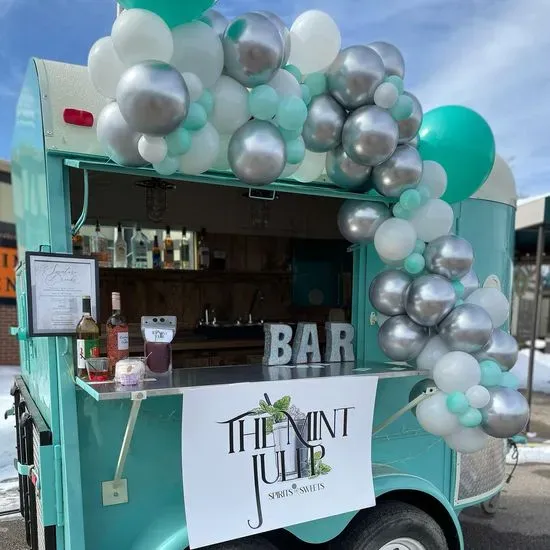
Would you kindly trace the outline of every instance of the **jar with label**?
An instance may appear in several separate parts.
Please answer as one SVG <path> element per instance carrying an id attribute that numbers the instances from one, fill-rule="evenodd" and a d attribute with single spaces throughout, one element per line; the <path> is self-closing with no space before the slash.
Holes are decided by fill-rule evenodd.
<path id="1" fill-rule="evenodd" d="M 107 354 L 109 361 L 109 372 L 114 375 L 115 366 L 118 361 L 129 357 L 129 338 L 128 325 L 125 318 L 121 312 L 121 307 L 120 292 L 112 292 L 112 313 L 108 320 L 106 325 L 107 341 Z"/>
<path id="2" fill-rule="evenodd" d="M 175 316 L 141 317 L 141 329 L 144 341 L 144 354 L 146 358 L 148 370 L 155 375 L 162 375 L 171 374 L 172 368 L 172 341 L 176 332 L 176 326 L 177 320 Z"/>

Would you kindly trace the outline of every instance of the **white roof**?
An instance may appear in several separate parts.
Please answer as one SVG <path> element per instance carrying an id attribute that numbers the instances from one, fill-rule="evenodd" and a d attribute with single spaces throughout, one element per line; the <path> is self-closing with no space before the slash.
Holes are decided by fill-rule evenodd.
<path id="1" fill-rule="evenodd" d="M 518 200 L 517 205 L 515 225 L 516 230 L 539 226 L 544 223 L 546 199 L 550 197 L 550 193 L 521 199 Z"/>

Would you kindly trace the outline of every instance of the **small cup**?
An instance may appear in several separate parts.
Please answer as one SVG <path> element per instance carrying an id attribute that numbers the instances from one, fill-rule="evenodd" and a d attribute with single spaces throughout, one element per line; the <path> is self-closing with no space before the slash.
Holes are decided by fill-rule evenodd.
<path id="1" fill-rule="evenodd" d="M 101 358 L 90 358 L 86 359 L 86 366 L 89 380 L 92 382 L 108 381 L 110 379 L 109 368 L 109 363 L 108 358 L 99 357 Z"/>
<path id="2" fill-rule="evenodd" d="M 117 362 L 115 368 L 115 382 L 121 386 L 138 386 L 144 381 L 146 358 L 144 357 L 128 357 L 130 358 L 123 359 Z"/>

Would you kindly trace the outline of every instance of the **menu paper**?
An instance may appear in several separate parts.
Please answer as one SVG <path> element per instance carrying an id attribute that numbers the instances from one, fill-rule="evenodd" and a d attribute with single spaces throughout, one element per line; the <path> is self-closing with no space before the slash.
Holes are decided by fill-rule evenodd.
<path id="1" fill-rule="evenodd" d="M 97 302 L 97 290 L 98 286 L 97 265 L 95 259 L 63 255 L 27 252 L 26 257 L 29 330 L 29 334 L 33 336 L 58 336 L 75 334 L 76 327 L 82 315 L 82 296 L 90 296 L 91 300 L 92 315 L 94 319 L 98 319 Z"/>
<path id="2" fill-rule="evenodd" d="M 217 385 L 185 389 L 183 396 L 182 458 L 185 511 L 191 550 L 260 533 L 375 506 L 371 459 L 371 438 L 377 378 L 373 376 L 347 376 L 309 379 Z M 216 528 L 212 529 L 212 517 Z"/>

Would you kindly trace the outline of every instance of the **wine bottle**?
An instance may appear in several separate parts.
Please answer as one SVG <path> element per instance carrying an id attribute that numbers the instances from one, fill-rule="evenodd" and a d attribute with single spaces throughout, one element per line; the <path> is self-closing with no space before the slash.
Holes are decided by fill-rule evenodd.
<path id="1" fill-rule="evenodd" d="M 112 313 L 106 324 L 107 346 L 107 354 L 109 362 L 109 373 L 114 376 L 116 362 L 129 356 L 129 340 L 128 325 L 125 318 L 121 312 L 120 292 L 112 292 Z"/>
<path id="2" fill-rule="evenodd" d="M 82 297 L 82 316 L 76 328 L 77 358 L 77 376 L 84 379 L 87 378 L 87 374 L 86 359 L 100 356 L 100 344 L 99 340 L 100 334 L 100 328 L 91 314 L 91 300 L 89 296 Z"/>
<path id="3" fill-rule="evenodd" d="M 161 252 L 161 250 L 159 246 L 158 237 L 159 236 L 155 235 L 154 238 L 152 250 L 152 263 L 153 269 L 161 269 L 162 265 Z"/>
<path id="4" fill-rule="evenodd" d="M 204 270 L 209 269 L 210 265 L 210 249 L 206 242 L 206 230 L 202 229 L 199 241 L 198 251 L 199 259 L 199 269 Z"/>
<path id="5" fill-rule="evenodd" d="M 190 241 L 187 235 L 187 229 L 185 226 L 182 231 L 182 238 L 180 248 L 180 257 L 181 269 L 186 270 L 191 269 L 191 256 L 190 254 L 191 250 Z"/>
<path id="6" fill-rule="evenodd" d="M 166 235 L 164 241 L 164 269 L 174 269 L 174 245 L 173 240 L 171 237 L 170 226 L 166 226 Z"/>

